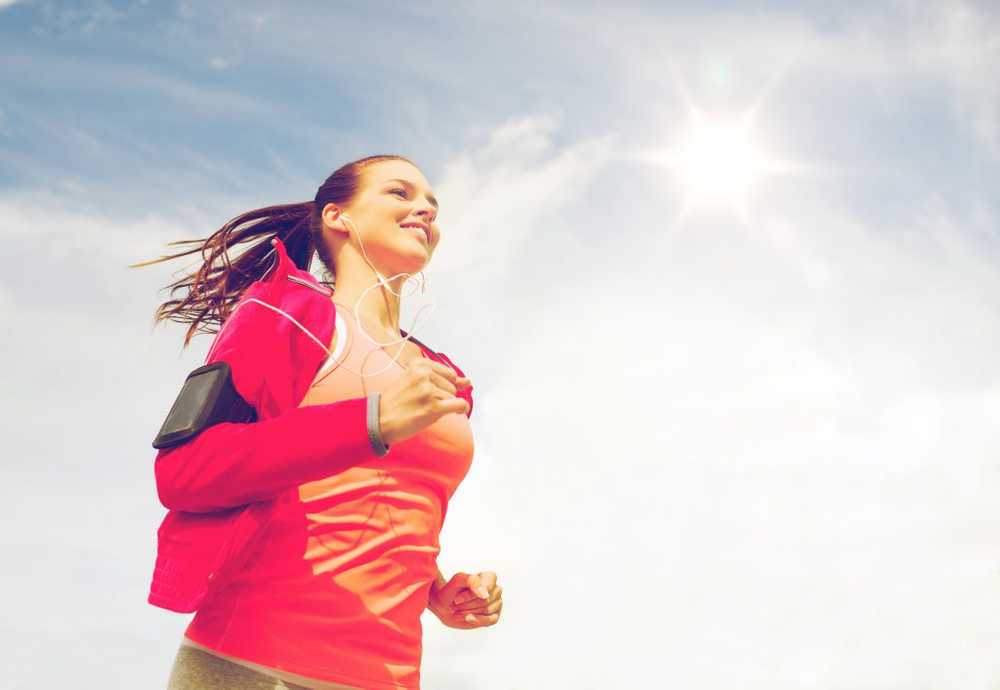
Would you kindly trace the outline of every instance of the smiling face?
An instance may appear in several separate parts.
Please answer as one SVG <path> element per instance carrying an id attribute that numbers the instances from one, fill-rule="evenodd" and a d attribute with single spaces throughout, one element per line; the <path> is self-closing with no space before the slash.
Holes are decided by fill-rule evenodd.
<path id="1" fill-rule="evenodd" d="M 350 222 L 344 222 L 334 204 L 326 204 L 322 213 L 324 226 L 334 231 L 334 241 L 338 248 L 347 240 L 347 231 L 360 233 L 365 255 L 384 273 L 391 275 L 401 272 L 417 272 L 427 265 L 440 239 L 440 232 L 435 222 L 437 214 L 437 202 L 426 178 L 414 165 L 402 160 L 388 160 L 371 164 L 363 169 L 358 190 L 354 199 L 341 210 L 349 217 Z"/>

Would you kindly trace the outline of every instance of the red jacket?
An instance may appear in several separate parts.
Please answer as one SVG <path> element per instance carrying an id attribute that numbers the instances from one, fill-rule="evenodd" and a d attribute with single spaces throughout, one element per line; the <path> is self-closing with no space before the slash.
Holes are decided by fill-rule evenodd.
<path id="1" fill-rule="evenodd" d="M 159 501 L 169 510 L 158 530 L 156 560 L 148 600 L 153 605 L 179 612 L 194 612 L 209 592 L 242 566 L 275 498 L 288 488 L 323 478 L 343 469 L 378 457 L 367 435 L 366 397 L 326 404 L 298 407 L 328 353 L 284 315 L 249 299 L 254 298 L 285 311 L 329 348 L 336 314 L 331 291 L 307 271 L 296 268 L 280 239 L 274 238 L 277 261 L 264 277 L 249 286 L 217 335 L 204 364 L 225 360 L 231 368 L 235 388 L 257 411 L 257 422 L 247 424 L 224 422 L 208 428 L 186 443 L 156 452 L 155 473 Z M 460 377 L 465 374 L 443 354 L 434 352 L 410 336 L 430 356 L 450 366 Z M 457 393 L 469 403 L 468 416 L 472 414 L 471 386 Z"/>

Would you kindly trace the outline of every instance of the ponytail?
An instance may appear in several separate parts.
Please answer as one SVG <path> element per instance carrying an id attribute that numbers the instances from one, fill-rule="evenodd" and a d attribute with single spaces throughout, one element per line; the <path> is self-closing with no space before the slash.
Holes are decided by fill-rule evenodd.
<path id="1" fill-rule="evenodd" d="M 231 312 L 247 287 L 264 276 L 277 260 L 270 242 L 276 236 L 285 244 L 289 256 L 300 269 L 309 270 L 314 247 L 312 227 L 315 220 L 314 202 L 307 202 L 270 206 L 246 212 L 232 219 L 206 239 L 169 241 L 168 245 L 197 245 L 186 251 L 130 265 L 131 269 L 193 254 L 200 250 L 204 261 L 196 271 L 167 286 L 172 297 L 178 291 L 188 288 L 187 294 L 182 299 L 170 299 L 157 308 L 153 318 L 154 326 L 161 321 L 168 320 L 191 324 L 187 331 L 184 342 L 184 348 L 198 332 L 215 333 Z M 248 244 L 252 245 L 232 260 L 228 253 L 230 248 Z"/>
<path id="2" fill-rule="evenodd" d="M 270 206 L 250 211 L 235 217 L 206 239 L 172 241 L 168 245 L 196 245 L 193 249 L 128 266 L 135 268 L 189 255 L 201 250 L 204 263 L 197 271 L 167 286 L 172 297 L 175 292 L 187 288 L 189 292 L 181 299 L 171 299 L 157 307 L 153 318 L 154 326 L 165 319 L 190 324 L 184 342 L 184 348 L 198 332 L 215 333 L 235 307 L 245 289 L 264 276 L 277 259 L 270 256 L 276 249 L 269 243 L 275 236 L 282 240 L 290 258 L 298 268 L 308 271 L 314 251 L 318 254 L 331 282 L 336 272 L 328 243 L 324 240 L 321 212 L 328 202 L 347 207 L 357 195 L 364 167 L 385 160 L 410 160 L 400 155 L 384 154 L 363 158 L 346 164 L 331 174 L 318 189 L 313 201 Z M 252 244 L 233 261 L 228 256 L 228 248 L 243 244 Z"/>

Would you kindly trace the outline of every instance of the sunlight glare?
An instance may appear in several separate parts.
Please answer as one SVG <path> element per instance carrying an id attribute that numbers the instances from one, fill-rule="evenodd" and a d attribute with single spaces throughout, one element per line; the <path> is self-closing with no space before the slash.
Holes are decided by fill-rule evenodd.
<path id="1" fill-rule="evenodd" d="M 698 121 L 693 124 L 692 130 L 677 152 L 674 165 L 687 186 L 689 205 L 707 202 L 723 202 L 733 205 L 742 205 L 753 182 L 765 172 L 767 167 L 766 161 L 754 145 L 745 125 Z"/>

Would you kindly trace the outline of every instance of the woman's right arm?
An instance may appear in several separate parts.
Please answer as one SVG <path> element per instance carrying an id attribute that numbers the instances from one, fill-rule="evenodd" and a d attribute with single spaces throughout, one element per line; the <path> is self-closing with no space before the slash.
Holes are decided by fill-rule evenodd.
<path id="1" fill-rule="evenodd" d="M 155 461 L 155 476 L 159 499 L 166 508 L 192 512 L 209 512 L 274 498 L 288 488 L 334 474 L 349 467 L 378 457 L 368 435 L 367 399 L 363 397 L 324 404 L 290 408 L 275 416 L 251 423 L 222 422 L 206 428 L 193 438 L 179 445 L 158 450 Z M 222 360 L 229 364 L 238 393 L 258 410 L 266 394 L 265 373 L 261 360 L 276 350 L 275 313 L 251 302 L 233 312 L 219 333 L 206 358 L 206 364 Z M 276 298 L 251 288 L 244 300 L 258 297 L 270 303 Z"/>
<path id="2" fill-rule="evenodd" d="M 155 460 L 155 475 L 159 499 L 166 508 L 192 512 L 210 512 L 273 498 L 290 487 L 331 475 L 355 465 L 378 457 L 369 439 L 366 420 L 367 398 L 353 398 L 332 403 L 293 408 L 275 417 L 252 423 L 225 422 L 209 427 L 189 441 L 174 447 L 159 450 Z"/>
<path id="3" fill-rule="evenodd" d="M 368 431 L 368 397 L 360 397 L 324 404 L 295 407 L 268 419 L 251 423 L 222 422 L 209 427 L 190 440 L 173 447 L 159 450 L 154 463 L 158 497 L 165 508 L 193 512 L 210 512 L 275 498 L 288 488 L 325 477 L 379 457 Z M 374 427 L 378 427 L 384 442 L 391 444 L 408 438 L 449 412 L 470 413 L 471 399 L 466 391 L 456 398 L 456 387 L 471 389 L 471 382 L 441 362 L 421 358 L 381 394 Z M 233 383 L 242 397 L 258 409 L 265 391 L 263 372 L 257 359 L 269 350 L 275 329 L 265 319 L 253 318 L 245 309 L 240 318 L 233 316 L 210 351 L 206 363 L 225 359 L 233 371 Z"/>

